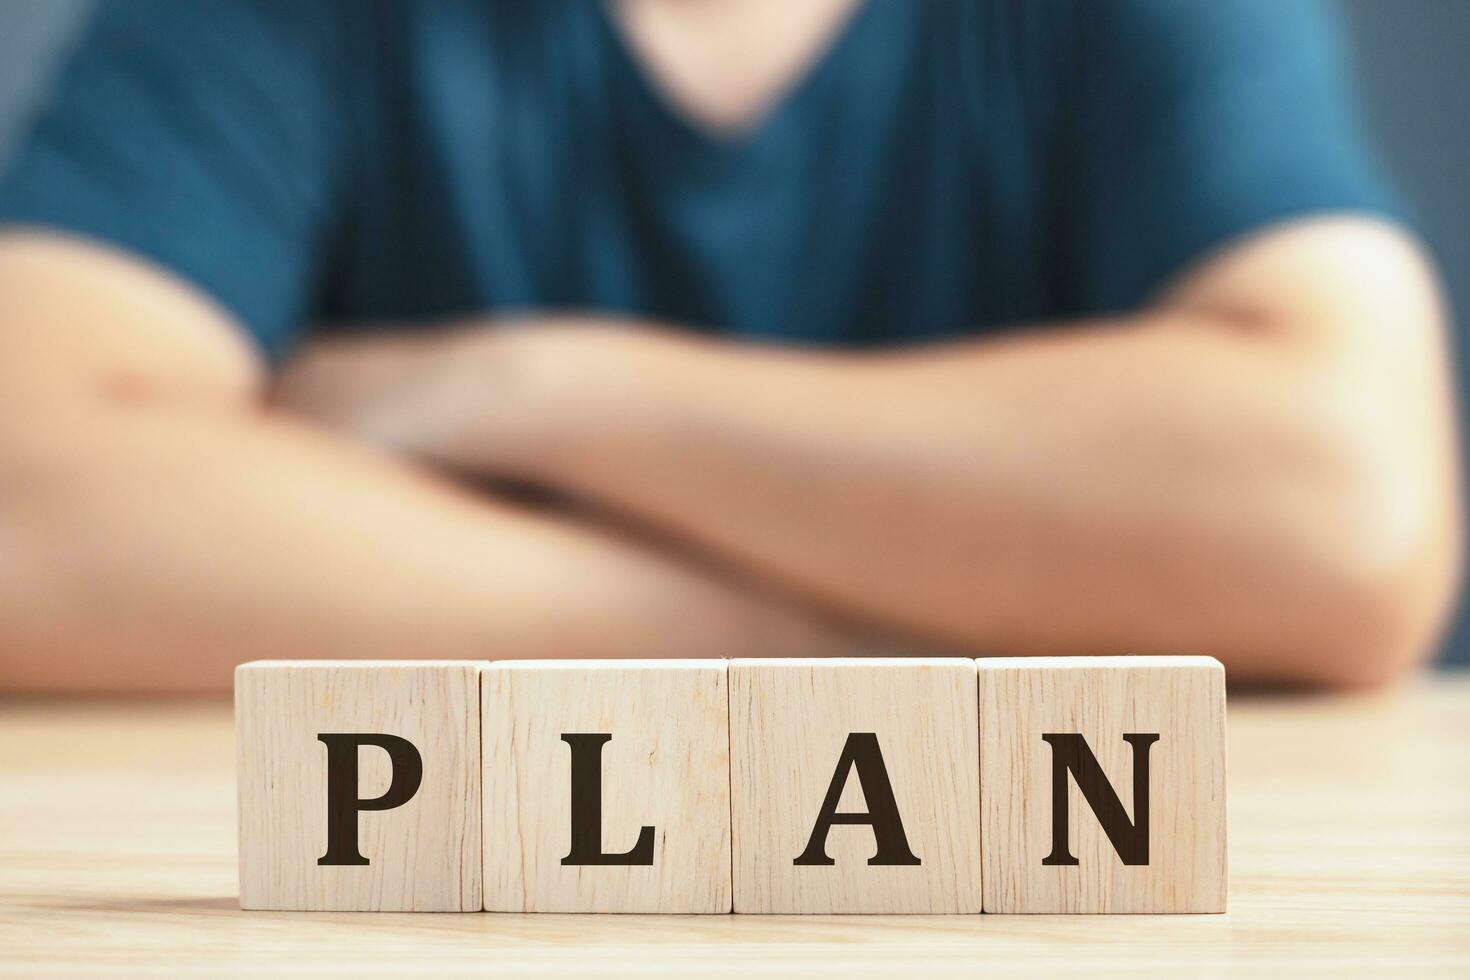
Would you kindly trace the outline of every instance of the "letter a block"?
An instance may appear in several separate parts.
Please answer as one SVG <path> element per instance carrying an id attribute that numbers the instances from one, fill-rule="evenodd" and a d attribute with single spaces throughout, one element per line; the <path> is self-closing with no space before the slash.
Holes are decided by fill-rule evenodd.
<path id="1" fill-rule="evenodd" d="M 482 684 L 485 908 L 491 911 L 546 912 L 729 913 L 731 906 L 727 668 L 722 660 L 496 662 L 484 672 Z"/>
<path id="2" fill-rule="evenodd" d="M 1139 657 L 999 658 L 978 660 L 982 813 L 984 911 L 996 913 L 1150 913 L 1226 911 L 1224 671 L 1213 657 Z"/>
<path id="3" fill-rule="evenodd" d="M 390 662 L 262 661 L 239 666 L 235 678 L 241 908 L 248 909 L 378 911 L 479 911 L 481 907 L 479 663 L 398 660 Z"/>
<path id="4" fill-rule="evenodd" d="M 730 665 L 731 753 L 735 910 L 739 913 L 975 913 L 980 911 L 980 822 L 975 670 L 972 660 L 958 659 L 736 660 Z"/>

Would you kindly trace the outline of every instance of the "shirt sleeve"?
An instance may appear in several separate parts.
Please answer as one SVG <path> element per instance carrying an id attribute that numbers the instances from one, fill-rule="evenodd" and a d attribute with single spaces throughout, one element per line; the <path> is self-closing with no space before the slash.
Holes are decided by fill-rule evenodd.
<path id="1" fill-rule="evenodd" d="M 44 226 L 102 240 L 153 261 L 205 290 L 236 316 L 268 355 L 279 356 L 311 309 L 342 182 L 345 127 L 340 109 L 342 60 L 328 3 L 293 0 L 115 0 L 98 10 L 0 181 L 0 223 Z"/>
<path id="2" fill-rule="evenodd" d="M 1078 8 L 1062 158 L 1074 169 L 1063 178 L 1074 280 L 1068 290 L 1078 310 L 1120 310 L 1139 305 L 1188 264 L 1234 238 L 1271 223 L 1316 212 L 1361 211 L 1403 220 L 1404 210 L 1379 167 L 1358 118 L 1340 24 L 1321 0 L 1230 0 L 1224 3 L 1177 0 L 1085 0 Z"/>

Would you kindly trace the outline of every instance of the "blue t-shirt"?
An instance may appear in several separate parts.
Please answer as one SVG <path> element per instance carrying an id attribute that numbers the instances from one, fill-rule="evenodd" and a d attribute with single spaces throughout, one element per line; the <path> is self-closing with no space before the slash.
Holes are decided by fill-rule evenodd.
<path id="1" fill-rule="evenodd" d="M 1324 210 L 1395 210 L 1356 121 L 1335 23 L 1317 0 L 866 0 L 772 109 L 739 136 L 710 132 L 663 97 L 597 0 L 153 0 L 109 3 L 96 17 L 0 186 L 0 220 L 60 227 L 130 248 L 204 288 L 234 313 L 270 355 L 281 356 L 311 325 L 428 323 L 469 313 L 554 308 L 633 312 L 732 335 L 818 344 L 878 344 L 963 335 L 1133 306 L 1211 248 L 1267 223 Z"/>

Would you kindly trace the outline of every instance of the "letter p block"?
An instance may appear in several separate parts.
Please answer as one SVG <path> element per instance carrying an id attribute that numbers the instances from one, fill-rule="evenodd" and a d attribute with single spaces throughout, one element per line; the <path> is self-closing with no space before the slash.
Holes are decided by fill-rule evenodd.
<path id="1" fill-rule="evenodd" d="M 235 678 L 241 907 L 246 909 L 370 911 L 478 911 L 481 907 L 479 672 L 482 664 L 470 662 L 401 661 L 259 661 L 239 666 Z"/>

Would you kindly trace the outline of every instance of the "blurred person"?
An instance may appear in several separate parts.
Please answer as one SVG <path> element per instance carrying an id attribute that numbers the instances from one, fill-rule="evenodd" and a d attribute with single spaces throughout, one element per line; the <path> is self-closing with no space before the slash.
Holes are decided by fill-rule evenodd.
<path id="1" fill-rule="evenodd" d="M 849 654 L 888 648 L 986 654 L 1198 653 L 1218 656 L 1236 679 L 1342 686 L 1380 683 L 1428 654 L 1455 588 L 1460 535 L 1443 312 L 1434 276 L 1359 133 L 1334 22 L 1316 0 L 967 2 L 868 0 L 349 0 L 153 0 L 105 5 L 93 20 L 0 187 L 0 687 L 11 690 L 203 689 L 227 685 L 233 664 L 254 657 L 625 657 Z"/>

